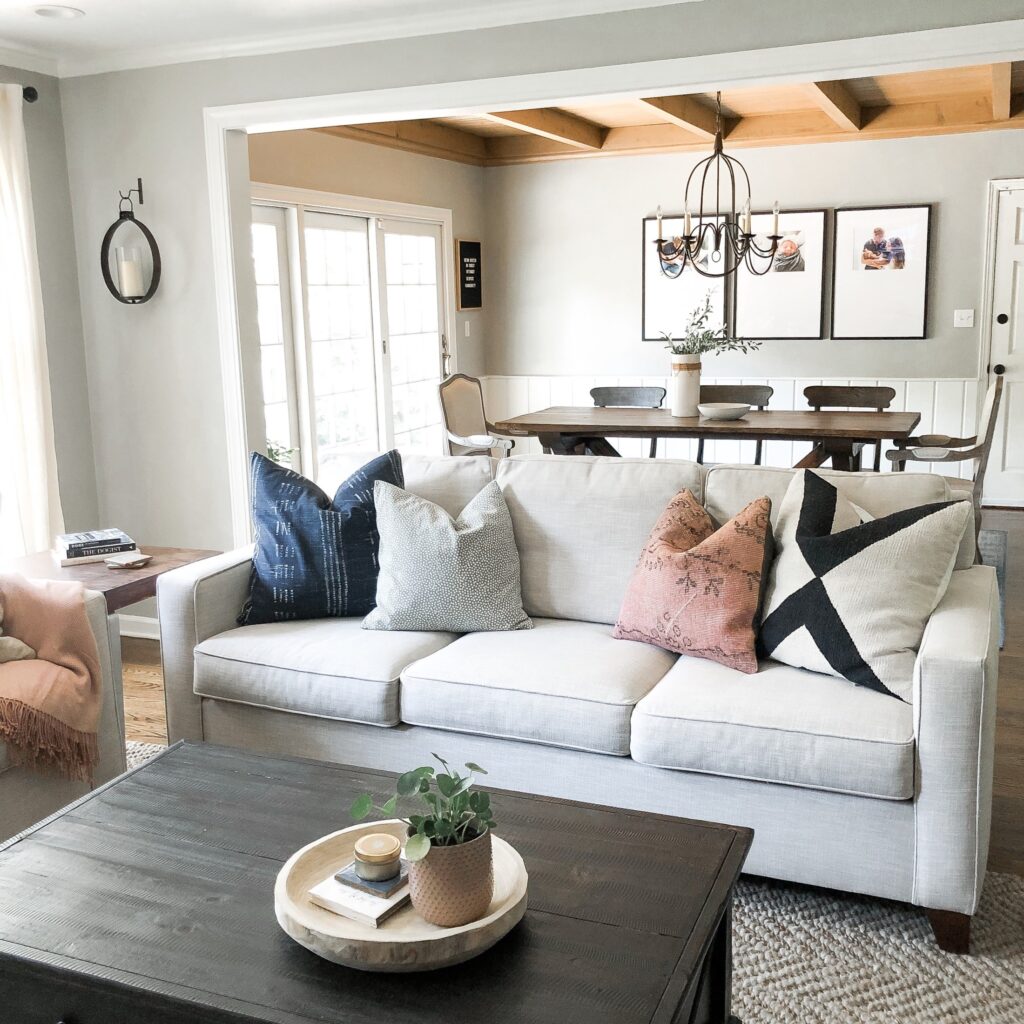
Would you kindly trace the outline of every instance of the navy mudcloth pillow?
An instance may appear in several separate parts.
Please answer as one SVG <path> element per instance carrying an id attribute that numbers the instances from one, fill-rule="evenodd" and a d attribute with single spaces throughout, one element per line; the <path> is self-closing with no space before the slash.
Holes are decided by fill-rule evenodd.
<path id="1" fill-rule="evenodd" d="M 374 608 L 379 562 L 379 539 L 373 495 L 376 480 L 404 487 L 401 456 L 394 450 L 372 460 L 342 483 L 332 501 L 315 483 L 253 451 L 251 457 L 252 511 L 255 530 L 255 548 L 248 601 L 237 622 L 241 625 L 326 617 L 363 616 Z"/>

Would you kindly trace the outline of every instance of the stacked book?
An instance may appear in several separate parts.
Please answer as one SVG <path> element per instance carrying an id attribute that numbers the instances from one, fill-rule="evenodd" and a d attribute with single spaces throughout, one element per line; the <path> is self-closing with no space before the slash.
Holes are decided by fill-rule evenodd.
<path id="1" fill-rule="evenodd" d="M 129 552 L 139 552 L 136 544 L 129 536 L 119 529 L 100 530 L 58 535 L 55 540 L 54 553 L 61 566 L 103 561 L 114 555 Z"/>
<path id="2" fill-rule="evenodd" d="M 311 901 L 324 909 L 371 927 L 376 928 L 409 902 L 408 864 L 402 860 L 399 876 L 380 882 L 364 880 L 357 875 L 353 863 L 349 863 L 335 874 L 312 888 L 308 893 Z"/>

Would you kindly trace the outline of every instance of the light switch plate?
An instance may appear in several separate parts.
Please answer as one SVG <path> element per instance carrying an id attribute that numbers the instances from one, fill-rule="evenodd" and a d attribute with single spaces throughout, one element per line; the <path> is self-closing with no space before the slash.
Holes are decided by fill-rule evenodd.
<path id="1" fill-rule="evenodd" d="M 954 311 L 953 326 L 956 328 L 974 328 L 974 309 L 959 309 Z"/>
<path id="2" fill-rule="evenodd" d="M 464 336 L 468 338 L 471 334 L 470 322 L 467 318 L 464 322 Z M 973 312 L 972 314 L 972 323 L 973 321 Z"/>

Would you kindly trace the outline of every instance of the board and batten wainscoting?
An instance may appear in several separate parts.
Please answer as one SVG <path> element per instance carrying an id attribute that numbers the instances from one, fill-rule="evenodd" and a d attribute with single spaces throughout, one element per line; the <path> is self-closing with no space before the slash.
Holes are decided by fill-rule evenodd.
<path id="1" fill-rule="evenodd" d="M 803 388 L 812 385 L 878 385 L 894 387 L 896 396 L 890 408 L 894 411 L 915 410 L 922 414 L 916 433 L 944 433 L 954 436 L 969 436 L 976 431 L 979 383 L 974 378 L 843 379 L 720 377 L 702 376 L 703 384 L 767 384 L 775 388 L 769 409 L 807 409 Z M 666 378 L 645 376 L 517 376 L 489 375 L 482 378 L 487 416 L 493 421 L 559 405 L 592 406 L 590 389 L 597 386 L 666 386 Z M 708 440 L 705 444 L 705 463 L 754 463 L 754 441 Z M 762 462 L 766 466 L 791 467 L 811 450 L 810 442 L 765 441 Z M 660 458 L 695 459 L 697 443 L 694 439 L 662 439 L 657 447 Z M 939 472 L 947 476 L 971 477 L 972 461 L 933 467 L 925 463 L 907 463 L 907 472 Z M 645 457 L 649 442 L 644 439 L 620 439 L 614 442 L 622 456 Z M 514 454 L 538 453 L 542 450 L 536 438 L 517 438 Z M 881 471 L 891 471 L 891 464 L 883 457 Z"/>

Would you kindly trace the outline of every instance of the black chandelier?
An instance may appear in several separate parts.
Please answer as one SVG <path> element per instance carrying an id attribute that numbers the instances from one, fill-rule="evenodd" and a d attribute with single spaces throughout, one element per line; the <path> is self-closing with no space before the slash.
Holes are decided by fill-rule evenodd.
<path id="1" fill-rule="evenodd" d="M 713 154 L 695 165 L 687 179 L 684 195 L 684 234 L 667 240 L 663 236 L 661 207 L 657 208 L 658 236 L 655 241 L 662 273 L 669 278 L 678 278 L 688 264 L 703 277 L 723 278 L 743 265 L 753 274 L 761 276 L 769 271 L 782 236 L 778 233 L 779 203 L 774 204 L 772 232 L 766 246 L 759 245 L 751 228 L 751 191 L 748 173 L 740 162 L 723 152 L 721 92 L 716 94 L 716 118 Z M 695 228 L 691 214 L 691 186 L 695 191 L 700 183 Z M 713 196 L 713 210 L 709 207 Z"/>
<path id="2" fill-rule="evenodd" d="M 156 292 L 161 278 L 161 256 L 156 240 L 147 226 L 135 216 L 133 194 L 137 196 L 139 205 L 143 205 L 143 185 L 140 177 L 135 188 L 130 188 L 127 193 L 119 191 L 120 200 L 117 220 L 112 223 L 105 233 L 101 245 L 100 260 L 103 279 L 110 293 L 120 302 L 127 304 L 139 304 L 147 302 Z M 150 251 L 151 269 L 148 284 L 145 279 L 146 275 L 142 253 L 138 246 L 120 246 L 115 248 L 116 282 L 111 272 L 110 249 L 116 231 L 127 223 L 133 224 L 142 235 Z"/>

